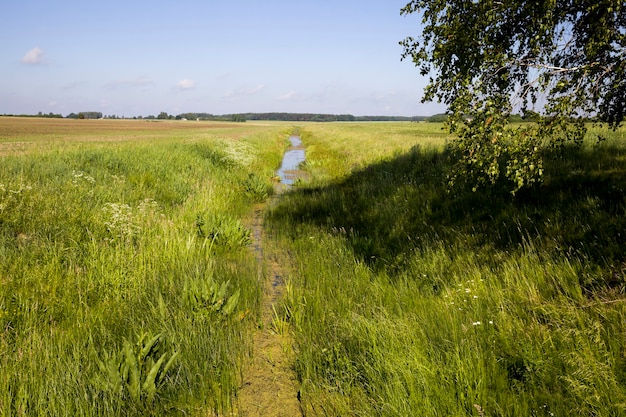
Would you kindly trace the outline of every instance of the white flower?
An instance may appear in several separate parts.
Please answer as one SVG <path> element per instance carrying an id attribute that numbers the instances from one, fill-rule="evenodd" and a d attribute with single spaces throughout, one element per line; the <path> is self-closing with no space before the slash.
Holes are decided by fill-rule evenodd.
<path id="1" fill-rule="evenodd" d="M 481 322 L 479 321 L 475 321 L 477 322 L 472 322 L 473 327 L 474 326 L 478 326 L 481 325 Z"/>
<path id="2" fill-rule="evenodd" d="M 114 181 L 116 183 L 121 184 L 125 183 L 125 176 L 123 175 L 111 175 L 111 177 Z"/>
<path id="3" fill-rule="evenodd" d="M 80 182 L 85 181 L 91 184 L 95 184 L 95 178 L 91 176 L 84 174 L 84 172 L 80 171 L 73 170 L 72 173 L 73 177 L 72 182 L 74 186 L 78 186 Z"/>

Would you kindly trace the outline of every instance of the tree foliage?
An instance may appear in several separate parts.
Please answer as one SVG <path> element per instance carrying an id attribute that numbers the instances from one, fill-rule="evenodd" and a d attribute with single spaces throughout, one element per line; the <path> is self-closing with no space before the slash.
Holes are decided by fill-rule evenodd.
<path id="1" fill-rule="evenodd" d="M 505 178 L 512 182 L 514 191 L 542 179 L 542 152 L 546 144 L 553 146 L 581 142 L 585 132 L 583 121 L 589 117 L 595 117 L 615 128 L 623 121 L 626 111 L 626 8 L 623 0 L 411 0 L 401 11 L 402 15 L 420 14 L 423 27 L 420 37 L 408 37 L 402 41 L 403 59 L 411 58 L 422 74 L 431 76 L 422 101 L 438 100 L 448 106 L 449 127 L 460 139 L 454 143 L 460 160 L 452 180 L 462 177 L 471 179 L 475 185 L 494 183 Z M 514 110 L 539 115 L 538 123 L 512 128 L 506 120 Z"/>
<path id="2" fill-rule="evenodd" d="M 77 115 L 73 113 L 69 115 L 68 114 L 68 118 L 73 117 L 73 118 L 82 119 L 98 119 L 102 118 L 102 113 L 100 112 L 87 111 L 85 112 L 81 112 L 77 114 Z"/>

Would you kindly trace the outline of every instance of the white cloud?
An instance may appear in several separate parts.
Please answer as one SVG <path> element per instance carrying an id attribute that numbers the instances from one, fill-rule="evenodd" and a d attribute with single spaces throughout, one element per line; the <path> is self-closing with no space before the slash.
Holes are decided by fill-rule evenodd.
<path id="1" fill-rule="evenodd" d="M 186 79 L 184 79 L 179 81 L 176 85 L 176 87 L 180 90 L 187 90 L 191 89 L 195 87 L 196 83 L 194 80 Z"/>
<path id="2" fill-rule="evenodd" d="M 261 91 L 264 87 L 264 85 L 263 84 L 259 84 L 259 85 L 252 89 L 247 91 L 250 94 L 254 94 Z"/>
<path id="3" fill-rule="evenodd" d="M 36 65 L 40 64 L 44 62 L 44 50 L 37 46 L 26 52 L 26 54 L 22 57 L 21 62 L 25 64 L 32 65 Z"/>
<path id="4" fill-rule="evenodd" d="M 295 98 L 296 98 L 297 94 L 295 91 L 291 91 L 289 92 L 278 97 L 277 96 L 277 100 L 289 100 Z"/>

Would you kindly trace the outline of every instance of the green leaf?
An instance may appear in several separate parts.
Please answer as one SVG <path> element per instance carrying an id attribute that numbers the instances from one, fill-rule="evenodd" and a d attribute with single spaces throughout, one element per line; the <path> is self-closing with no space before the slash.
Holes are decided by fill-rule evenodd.
<path id="1" fill-rule="evenodd" d="M 161 334 L 160 333 L 155 336 L 142 347 L 140 354 L 140 360 L 145 360 L 146 357 L 148 357 L 157 344 L 161 338 Z"/>
<path id="2" fill-rule="evenodd" d="M 164 381 L 165 377 L 171 368 L 173 366 L 179 355 L 179 351 L 175 351 L 172 355 L 168 361 L 163 368 L 163 370 L 160 375 L 158 383 L 162 383 Z"/>
<path id="3" fill-rule="evenodd" d="M 236 307 L 238 303 L 240 294 L 240 290 L 237 290 L 234 294 L 230 296 L 228 300 L 222 309 L 222 314 L 226 316 L 230 315 L 234 310 Z"/>
<path id="4" fill-rule="evenodd" d="M 153 365 L 148 373 L 142 386 L 143 391 L 147 394 L 148 401 L 152 401 L 157 391 L 157 389 L 155 381 L 157 377 L 159 371 L 162 365 L 165 360 L 167 353 L 163 353 L 157 362 Z"/>
<path id="5" fill-rule="evenodd" d="M 123 350 L 125 359 L 126 366 L 128 367 L 128 378 L 127 387 L 130 395 L 133 400 L 139 401 L 141 393 L 140 370 L 139 366 L 131 345 L 128 341 L 125 341 Z"/>

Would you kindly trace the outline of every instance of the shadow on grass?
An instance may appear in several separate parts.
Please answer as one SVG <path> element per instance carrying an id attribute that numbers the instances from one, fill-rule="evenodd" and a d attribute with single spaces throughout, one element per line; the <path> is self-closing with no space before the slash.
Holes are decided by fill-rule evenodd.
<path id="1" fill-rule="evenodd" d="M 416 147 L 407 153 L 358 171 L 341 181 L 323 186 L 297 189 L 287 195 L 270 216 L 277 226 L 293 230 L 300 224 L 313 225 L 328 233 L 344 235 L 357 256 L 374 268 L 397 272 L 407 267 L 408 255 L 439 244 L 452 248 L 461 245 L 480 254 L 519 250 L 531 242 L 536 250 L 559 256 L 578 257 L 607 271 L 604 282 L 583 282 L 587 287 L 599 285 L 615 285 L 624 281 L 626 250 L 626 148 L 603 144 L 587 150 L 566 149 L 558 154 L 546 155 L 546 171 L 544 185 L 522 191 L 514 196 L 500 186 L 474 192 L 459 188 L 449 191 L 446 178 L 452 166 L 447 153 Z"/>

